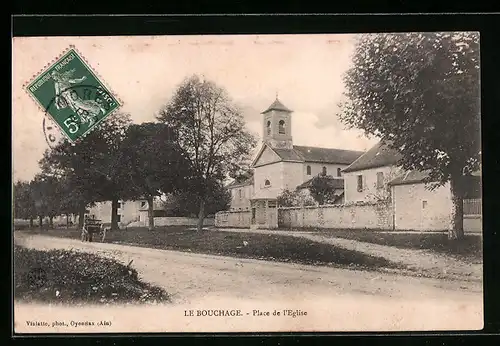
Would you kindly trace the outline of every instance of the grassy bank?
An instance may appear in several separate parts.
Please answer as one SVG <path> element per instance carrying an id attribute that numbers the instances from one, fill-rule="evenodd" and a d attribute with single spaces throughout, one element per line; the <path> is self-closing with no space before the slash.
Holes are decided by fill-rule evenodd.
<path id="1" fill-rule="evenodd" d="M 106 242 L 113 243 L 121 243 L 153 248 L 183 251 L 188 252 L 230 256 L 235 257 L 261 259 L 304 264 L 325 265 L 348 268 L 366 269 L 389 268 L 401 268 L 401 265 L 383 258 L 367 255 L 356 251 L 348 250 L 331 245 L 296 237 L 286 237 L 279 235 L 233 232 L 209 231 L 197 232 L 184 226 L 172 226 L 170 227 L 159 227 L 154 231 L 149 231 L 144 228 L 129 228 L 124 230 L 109 232 L 106 237 Z M 78 231 L 61 229 L 44 232 L 34 232 L 47 235 L 79 239 Z"/>
<path id="2" fill-rule="evenodd" d="M 318 230 L 317 233 L 325 236 L 342 238 L 377 244 L 397 247 L 401 248 L 430 250 L 439 253 L 455 256 L 467 261 L 482 262 L 482 239 L 481 235 L 465 235 L 465 238 L 460 240 L 448 240 L 447 233 L 419 233 L 415 232 L 401 233 L 385 233 L 377 231 L 367 230 Z"/>
<path id="3" fill-rule="evenodd" d="M 168 294 L 160 288 L 141 282 L 138 278 L 137 271 L 116 261 L 91 254 L 64 250 L 41 251 L 15 246 L 14 251 L 14 298 L 24 301 L 31 301 L 51 303 L 63 303 L 67 304 L 90 303 L 108 304 L 113 303 L 145 303 L 166 302 L 170 300 Z"/>

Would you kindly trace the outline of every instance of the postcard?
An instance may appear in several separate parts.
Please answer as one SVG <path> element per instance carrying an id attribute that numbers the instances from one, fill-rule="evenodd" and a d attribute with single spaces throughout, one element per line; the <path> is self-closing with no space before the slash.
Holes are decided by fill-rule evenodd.
<path id="1" fill-rule="evenodd" d="M 483 329 L 483 290 L 479 32 L 414 32 L 398 33 L 357 34 L 13 37 L 12 123 L 14 331 L 19 334 L 48 333 L 98 333 L 359 332 L 478 330 Z"/>

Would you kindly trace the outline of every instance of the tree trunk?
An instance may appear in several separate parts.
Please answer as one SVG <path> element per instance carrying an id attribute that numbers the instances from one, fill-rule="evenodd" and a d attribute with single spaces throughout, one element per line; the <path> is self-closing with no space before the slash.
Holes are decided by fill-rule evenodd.
<path id="1" fill-rule="evenodd" d="M 148 198 L 148 230 L 150 231 L 154 230 L 154 199 L 152 196 Z"/>
<path id="2" fill-rule="evenodd" d="M 78 214 L 78 227 L 81 231 L 83 229 L 85 213 L 86 209 L 86 206 L 83 202 L 80 206 Z"/>
<path id="3" fill-rule="evenodd" d="M 69 228 L 69 215 L 67 212 L 66 217 L 66 228 Z"/>
<path id="4" fill-rule="evenodd" d="M 52 230 L 54 227 L 53 220 L 54 216 L 49 216 L 49 226 Z"/>
<path id="5" fill-rule="evenodd" d="M 111 230 L 119 230 L 118 221 L 118 198 L 113 198 L 112 201 L 111 220 Z"/>
<path id="6" fill-rule="evenodd" d="M 29 221 L 29 225 L 30 229 L 32 229 L 34 225 L 34 222 L 33 217 L 30 217 Z"/>
<path id="7" fill-rule="evenodd" d="M 203 228 L 203 226 L 205 215 L 205 202 L 203 198 L 202 198 L 200 202 L 198 217 L 197 230 L 199 232 L 201 232 Z"/>
<path id="8" fill-rule="evenodd" d="M 462 182 L 463 180 L 461 175 L 458 175 L 458 177 L 452 177 L 450 181 L 451 190 L 452 196 L 452 226 L 448 233 L 448 239 L 453 240 L 461 239 L 464 237 L 463 222 L 463 189 Z"/>
<path id="9" fill-rule="evenodd" d="M 40 229 L 43 229 L 43 217 L 41 216 L 37 217 L 39 218 L 39 225 Z"/>

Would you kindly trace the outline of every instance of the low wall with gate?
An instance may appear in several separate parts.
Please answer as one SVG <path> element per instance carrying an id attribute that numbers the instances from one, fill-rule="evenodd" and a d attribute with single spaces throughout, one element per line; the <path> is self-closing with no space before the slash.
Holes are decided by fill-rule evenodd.
<path id="1" fill-rule="evenodd" d="M 283 229 L 290 228 L 314 228 L 337 229 L 370 229 L 377 230 L 394 231 L 394 218 L 392 206 L 390 203 L 357 202 L 352 204 L 297 207 L 281 207 L 277 209 L 278 217 L 278 227 Z M 215 227 L 251 228 L 251 211 L 224 211 L 215 215 Z M 468 212 L 469 215 L 464 215 L 464 231 L 467 233 L 482 233 L 482 216 Z M 417 231 L 427 231 L 427 229 L 413 229 Z"/>
<path id="2" fill-rule="evenodd" d="M 278 226 L 281 228 L 327 228 L 358 229 L 365 228 L 387 230 L 393 230 L 393 218 L 391 205 L 386 203 L 354 203 L 356 204 L 338 205 L 310 206 L 306 207 L 287 207 L 278 209 Z"/>

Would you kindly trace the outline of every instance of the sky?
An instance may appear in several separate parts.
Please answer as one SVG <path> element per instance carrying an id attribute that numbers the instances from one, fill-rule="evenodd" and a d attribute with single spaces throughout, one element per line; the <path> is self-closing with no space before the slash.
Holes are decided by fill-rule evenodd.
<path id="1" fill-rule="evenodd" d="M 13 39 L 13 116 L 12 127 L 14 180 L 29 180 L 40 171 L 38 164 L 48 146 L 45 139 L 42 124 L 45 114 L 23 88 L 23 84 L 27 83 L 68 47 L 73 44 L 102 80 L 123 103 L 122 112 L 129 113 L 135 123 L 154 121 L 157 113 L 169 100 L 183 79 L 193 74 L 198 74 L 225 88 L 235 103 L 241 107 L 248 129 L 260 139 L 262 135 L 262 112 L 278 97 L 283 104 L 292 110 L 292 134 L 294 144 L 357 150 L 368 150 L 377 140 L 366 138 L 360 130 L 347 130 L 337 117 L 338 103 L 342 98 L 343 86 L 342 75 L 350 67 L 355 35 L 340 34 L 330 35 L 315 35 L 160 36 L 68 37 L 30 37 Z"/>

